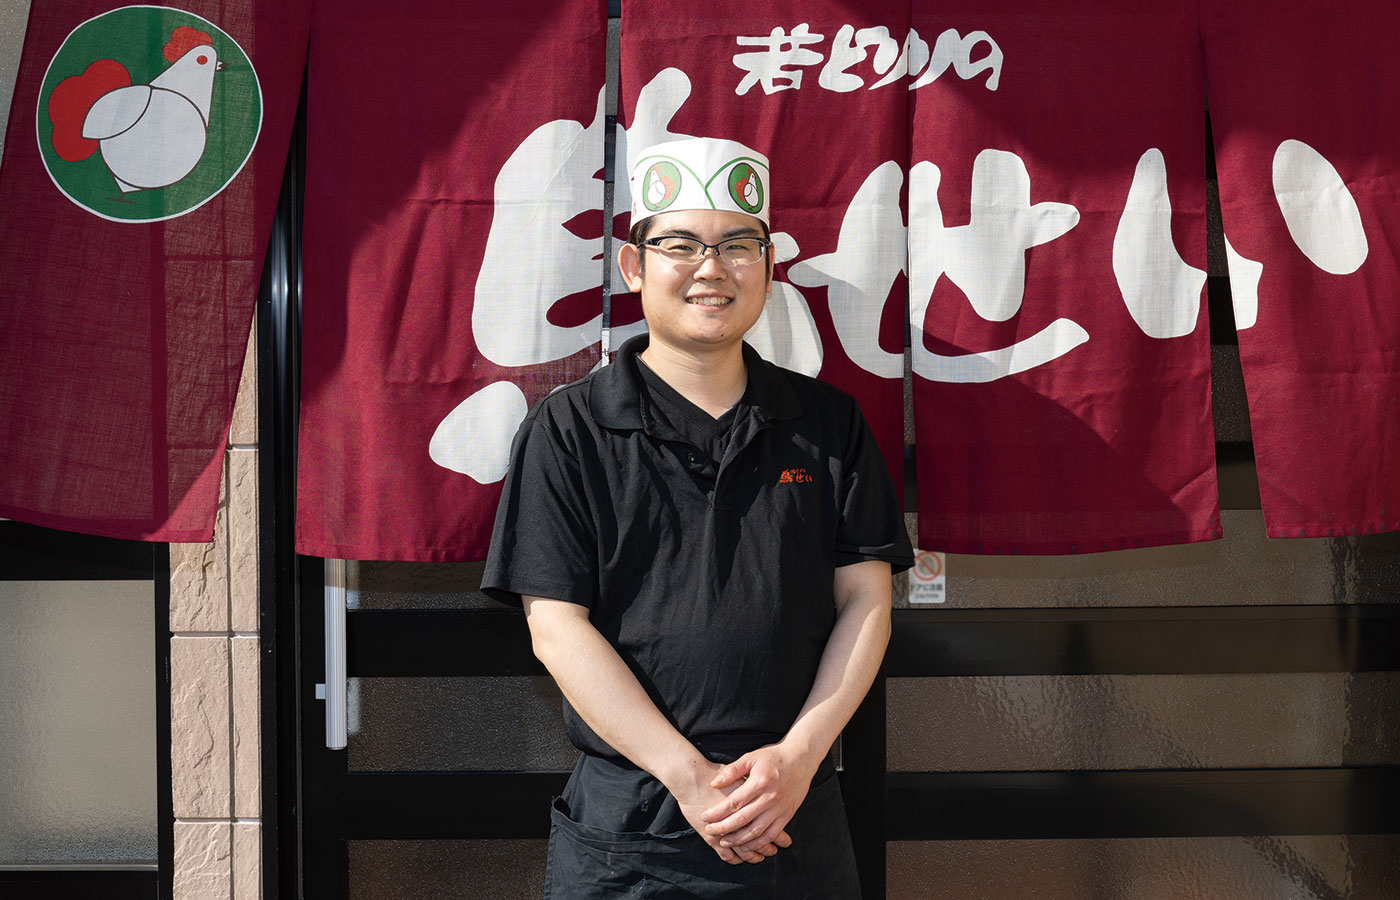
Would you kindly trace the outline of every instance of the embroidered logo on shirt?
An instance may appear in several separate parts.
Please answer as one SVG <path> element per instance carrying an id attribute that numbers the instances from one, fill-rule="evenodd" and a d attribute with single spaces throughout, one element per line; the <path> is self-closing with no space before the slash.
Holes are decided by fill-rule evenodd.
<path id="1" fill-rule="evenodd" d="M 778 480 L 778 484 L 791 483 L 812 483 L 814 479 L 805 468 L 798 467 L 783 470 Z"/>

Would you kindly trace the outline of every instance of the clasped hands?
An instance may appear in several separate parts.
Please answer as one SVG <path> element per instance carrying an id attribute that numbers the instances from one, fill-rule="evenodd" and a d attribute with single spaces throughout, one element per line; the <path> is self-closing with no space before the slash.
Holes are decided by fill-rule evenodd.
<path id="1" fill-rule="evenodd" d="M 707 784 L 696 784 L 696 791 L 676 796 L 686 818 L 723 861 L 732 864 L 760 862 L 793 843 L 784 829 L 806 797 L 814 770 L 776 743 L 752 751 L 725 765 L 705 761 L 696 776 L 712 775 Z"/>

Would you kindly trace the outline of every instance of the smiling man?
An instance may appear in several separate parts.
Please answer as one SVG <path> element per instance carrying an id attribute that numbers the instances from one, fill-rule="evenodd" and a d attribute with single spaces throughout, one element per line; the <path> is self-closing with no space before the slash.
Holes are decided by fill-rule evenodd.
<path id="1" fill-rule="evenodd" d="M 535 650 L 565 695 L 565 728 L 582 754 L 563 795 L 553 805 L 546 894 L 550 898 L 658 897 L 857 898 L 859 887 L 830 749 L 875 677 L 890 631 L 891 571 L 910 567 L 913 557 L 888 473 L 855 401 L 835 388 L 766 362 L 741 340 L 760 315 L 772 284 L 768 166 L 763 155 L 730 141 L 694 138 L 643 150 L 632 173 L 632 231 L 617 261 L 629 288 L 640 292 L 649 334 L 626 342 L 614 363 L 552 394 L 531 410 L 517 435 L 483 581 L 488 594 L 524 606 Z"/>

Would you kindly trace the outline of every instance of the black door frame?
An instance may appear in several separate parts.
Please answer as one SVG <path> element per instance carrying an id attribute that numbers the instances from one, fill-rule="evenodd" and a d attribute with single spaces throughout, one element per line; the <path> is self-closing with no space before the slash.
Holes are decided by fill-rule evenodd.
<path id="1" fill-rule="evenodd" d="M 100 867 L 28 869 L 0 869 L 0 896 L 52 900 L 89 900 L 95 896 L 117 900 L 169 900 L 173 895 L 174 859 L 171 726 L 170 633 L 168 626 L 170 598 L 169 545 L 57 531 L 17 522 L 0 520 L 0 581 L 152 581 L 154 590 L 154 626 L 152 639 L 155 679 L 155 731 L 157 856 L 153 867 Z"/>
<path id="2" fill-rule="evenodd" d="M 302 704 L 295 688 L 300 679 L 299 571 L 295 545 L 296 469 L 300 366 L 301 227 L 303 217 L 306 149 L 306 75 L 304 70 L 300 97 L 263 269 L 255 315 L 258 372 L 259 614 L 260 637 L 262 896 L 268 900 L 302 897 L 302 784 L 300 759 Z"/>

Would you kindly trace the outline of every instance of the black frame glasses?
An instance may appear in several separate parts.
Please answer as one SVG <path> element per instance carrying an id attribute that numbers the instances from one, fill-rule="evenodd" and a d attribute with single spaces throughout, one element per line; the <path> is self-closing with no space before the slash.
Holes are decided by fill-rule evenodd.
<path id="1" fill-rule="evenodd" d="M 683 265 L 700 265 L 705 259 L 712 248 L 715 252 L 716 258 L 724 264 L 730 266 L 745 266 L 761 261 L 772 246 L 772 241 L 761 237 L 753 236 L 745 236 L 730 238 L 715 244 L 710 244 L 685 235 L 662 235 L 641 241 L 642 246 L 656 250 L 672 262 Z M 744 258 L 735 258 L 726 254 L 726 250 L 736 244 L 749 246 L 757 245 L 759 251 L 752 259 Z M 666 241 L 683 243 L 697 248 L 684 255 L 678 255 L 677 251 L 683 249 L 678 247 L 668 249 L 661 244 Z"/>

